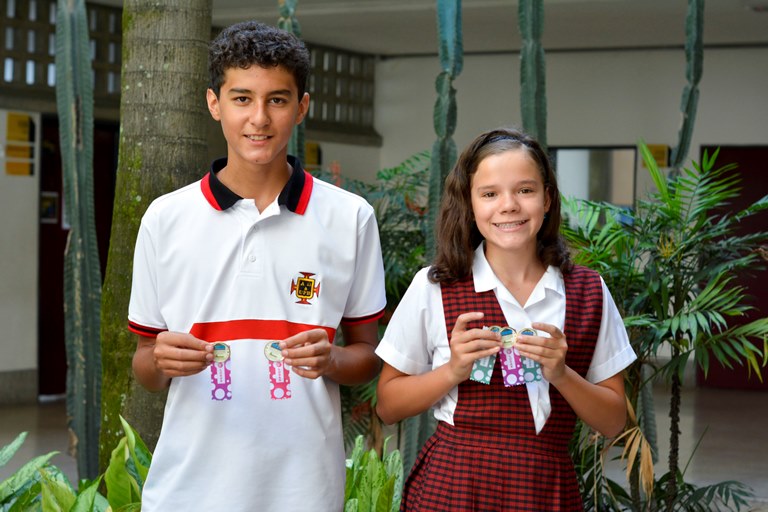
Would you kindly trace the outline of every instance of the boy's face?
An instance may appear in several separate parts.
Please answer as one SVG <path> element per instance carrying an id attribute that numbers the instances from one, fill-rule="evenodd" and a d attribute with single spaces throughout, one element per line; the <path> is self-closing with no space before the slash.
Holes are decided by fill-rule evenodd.
<path id="1" fill-rule="evenodd" d="M 302 99 L 298 100 L 298 89 L 292 74 L 280 66 L 267 68 L 254 65 L 246 69 L 230 68 L 225 71 L 224 79 L 218 98 L 210 88 L 207 93 L 208 109 L 215 120 L 220 121 L 228 147 L 228 165 L 253 166 L 285 165 L 287 146 L 293 127 L 302 121 L 308 109 L 309 95 L 305 93 Z"/>

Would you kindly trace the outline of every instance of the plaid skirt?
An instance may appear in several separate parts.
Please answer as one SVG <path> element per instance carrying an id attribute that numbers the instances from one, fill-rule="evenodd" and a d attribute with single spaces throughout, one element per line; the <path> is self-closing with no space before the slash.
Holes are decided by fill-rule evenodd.
<path id="1" fill-rule="evenodd" d="M 568 453 L 555 453 L 524 446 L 477 444 L 460 440 L 453 426 L 441 422 L 436 432 L 424 445 L 406 482 L 400 511 L 447 512 L 507 512 L 530 511 L 535 512 L 582 511 L 583 507 L 572 462 Z"/>

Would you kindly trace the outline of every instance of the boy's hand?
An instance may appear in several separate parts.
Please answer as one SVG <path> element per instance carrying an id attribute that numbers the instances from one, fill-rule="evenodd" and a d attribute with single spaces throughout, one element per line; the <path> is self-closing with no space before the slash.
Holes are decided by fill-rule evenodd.
<path id="1" fill-rule="evenodd" d="M 550 337 L 523 335 L 518 335 L 516 347 L 521 355 L 540 363 L 543 377 L 553 385 L 565 374 L 565 359 L 568 347 L 564 333 L 556 326 L 549 324 L 536 322 L 531 325 L 534 329 L 548 333 Z"/>
<path id="2" fill-rule="evenodd" d="M 164 375 L 171 378 L 196 374 L 208 367 L 211 363 L 213 358 L 213 345 L 186 333 L 172 332 L 167 331 L 159 333 L 155 341 L 153 350 L 154 364 Z"/>
<path id="3" fill-rule="evenodd" d="M 467 329 L 469 322 L 480 320 L 484 316 L 482 312 L 472 312 L 459 315 L 451 334 L 450 345 L 451 357 L 448 364 L 456 384 L 464 381 L 469 378 L 473 364 L 478 359 L 497 353 L 501 347 L 501 338 L 499 334 L 486 329 Z"/>
<path id="4" fill-rule="evenodd" d="M 280 341 L 280 346 L 284 359 L 285 364 L 290 365 L 295 373 L 306 378 L 315 379 L 329 373 L 333 367 L 334 362 L 333 353 L 333 347 L 328 338 L 327 332 L 322 329 L 311 329 Z"/>

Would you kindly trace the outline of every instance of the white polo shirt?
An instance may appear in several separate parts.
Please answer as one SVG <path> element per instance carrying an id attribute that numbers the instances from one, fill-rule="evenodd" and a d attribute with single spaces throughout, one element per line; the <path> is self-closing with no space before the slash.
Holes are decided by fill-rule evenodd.
<path id="1" fill-rule="evenodd" d="M 385 306 L 384 275 L 378 231 L 373 209 L 364 199 L 314 178 L 303 170 L 298 160 L 288 157 L 294 172 L 278 198 L 260 213 L 253 200 L 241 199 L 215 178 L 227 159 L 215 161 L 209 174 L 197 182 L 155 200 L 144 214 L 136 243 L 128 327 L 137 334 L 152 336 L 164 330 L 189 332 L 210 342 L 223 341 L 231 347 L 229 399 L 214 399 L 215 378 L 211 367 L 194 376 L 172 379 L 162 429 L 142 496 L 142 511 L 199 510 L 255 511 L 300 510 L 337 511 L 343 508 L 345 470 L 338 385 L 326 379 L 306 379 L 289 372 L 290 399 L 275 399 L 270 390 L 274 384 L 264 350 L 267 341 L 279 340 L 311 328 L 324 327 L 332 340 L 339 323 L 377 321 Z"/>
<path id="2" fill-rule="evenodd" d="M 417 273 L 389 322 L 376 352 L 384 361 L 399 371 L 411 375 L 426 373 L 450 361 L 450 349 L 446 327 L 440 284 L 429 282 L 427 267 Z M 566 295 L 562 274 L 558 268 L 550 266 L 538 282 L 525 304 L 521 305 L 496 276 L 485 256 L 483 242 L 475 251 L 472 270 L 475 289 L 477 293 L 493 290 L 509 326 L 519 330 L 536 322 L 552 324 L 563 330 L 565 322 Z M 603 293 L 603 309 L 600 329 L 591 364 L 586 377 L 589 382 L 598 383 L 619 373 L 635 360 L 636 356 L 630 344 L 622 319 L 605 283 L 601 278 Z M 538 433 L 542 430 L 551 411 L 548 381 L 543 380 L 526 384 L 533 419 Z M 435 418 L 453 425 L 453 416 L 459 397 L 457 386 L 433 406 Z M 540 336 L 549 336 L 543 332 L 539 332 Z"/>

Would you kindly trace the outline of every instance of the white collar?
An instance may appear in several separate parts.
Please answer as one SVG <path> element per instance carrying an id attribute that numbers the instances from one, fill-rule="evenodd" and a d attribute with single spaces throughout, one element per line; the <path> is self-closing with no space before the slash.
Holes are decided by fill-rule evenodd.
<path id="1" fill-rule="evenodd" d="M 472 269 L 475 291 L 479 293 L 495 289 L 497 297 L 504 299 L 510 302 L 516 303 L 509 292 L 493 271 L 484 254 L 484 241 L 475 250 Z M 563 296 L 565 295 L 564 285 L 561 272 L 559 268 L 549 265 L 532 292 L 527 302 L 527 305 L 533 304 L 544 299 L 548 289 Z"/>

